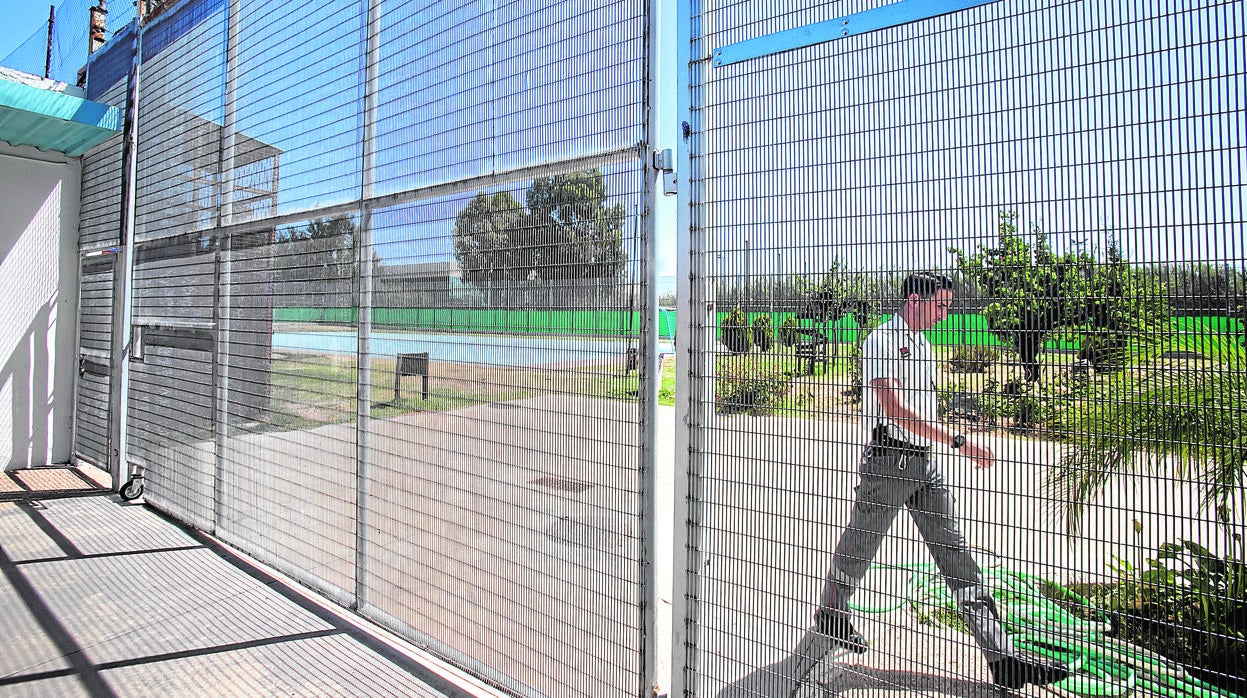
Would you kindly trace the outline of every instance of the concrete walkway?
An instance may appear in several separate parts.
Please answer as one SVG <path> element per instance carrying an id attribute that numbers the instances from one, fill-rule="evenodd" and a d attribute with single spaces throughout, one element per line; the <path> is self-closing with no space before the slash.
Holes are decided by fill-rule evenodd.
<path id="1" fill-rule="evenodd" d="M 420 600 L 398 594 L 386 609 L 415 609 L 410 625 L 547 695 L 611 696 L 629 687 L 638 613 L 602 599 L 624 599 L 634 589 L 635 487 L 635 410 L 620 402 L 545 396 L 453 412 L 414 413 L 373 425 L 373 462 L 375 550 L 407 565 L 377 566 L 372 581 L 376 589 L 420 590 Z M 0 635 L 0 695 L 468 695 L 422 664 L 394 653 L 358 628 L 153 512 L 99 492 L 66 492 L 73 482 L 47 474 L 43 485 L 65 497 L 24 504 L 0 489 L 0 609 L 7 633 Z M 716 418 L 700 470 L 695 679 L 698 695 L 736 698 L 781 696 L 793 649 L 808 625 L 826 566 L 851 502 L 862 438 L 856 421 L 733 416 Z M 1124 480 L 1093 504 L 1080 537 L 1067 538 L 1041 485 L 1044 465 L 1059 457 L 1054 444 L 1002 434 L 985 436 L 999 457 L 995 467 L 980 471 L 943 452 L 966 538 L 994 564 L 1062 582 L 1102 578 L 1113 556 L 1136 556 L 1183 536 L 1218 544 L 1188 482 L 1153 475 Z M 919 622 L 907 609 L 858 615 L 872 650 L 845 660 L 848 670 L 825 691 L 851 698 L 909 694 L 978 698 L 994 695 L 983 660 L 969 635 Z M 308 491 L 309 483 L 338 483 L 354 456 L 353 442 L 334 425 L 303 431 L 238 438 L 229 463 L 254 478 L 299 462 L 302 477 L 254 512 L 256 531 L 278 535 L 295 559 L 307 559 L 327 545 L 325 535 L 296 540 L 298 507 L 316 492 L 354 492 L 339 484 Z M 668 545 L 684 511 L 673 511 L 672 410 L 664 408 L 659 417 L 658 604 L 659 679 L 667 686 L 672 577 L 687 573 Z M 900 517 L 876 561 L 885 564 L 926 563 L 930 559 L 909 517 Z M 900 605 L 908 573 L 870 574 L 856 600 L 870 607 Z M 510 634 L 471 635 L 486 619 L 454 593 L 493 594 L 494 624 Z M 589 487 L 573 491 L 548 484 L 563 481 Z M 507 595 L 529 579 L 541 585 Z M 350 498 L 334 503 L 349 515 Z"/>
<path id="2" fill-rule="evenodd" d="M 710 441 L 714 448 L 701 465 L 701 574 L 697 580 L 700 615 L 697 640 L 701 654 L 695 677 L 698 695 L 737 698 L 787 695 L 796 646 L 811 621 L 832 551 L 851 509 L 863 439 L 858 421 L 850 417 L 823 421 L 777 417 L 719 416 Z M 999 432 L 978 436 L 995 450 L 997 462 L 991 469 L 977 470 L 966 460 L 941 448 L 936 454 L 955 494 L 960 525 L 984 568 L 1002 567 L 1063 583 L 1112 579 L 1108 564 L 1116 557 L 1137 561 L 1163 543 L 1187 537 L 1219 550 L 1226 545 L 1221 532 L 1199 509 L 1197 487 L 1162 471 L 1118 480 L 1088 508 L 1081 535 L 1067 536 L 1053 498 L 1042 489 L 1046 467 L 1060 459 L 1059 444 Z M 972 636 L 920 621 L 905 602 L 910 572 L 883 567 L 933 563 L 909 515 L 899 516 L 854 601 L 877 612 L 855 614 L 854 622 L 872 644 L 869 653 L 844 658 L 845 672 L 823 687 L 823 695 L 859 698 L 916 694 L 936 698 L 987 698 L 997 694 Z M 1047 690 L 1030 686 L 1020 695 L 1043 696 Z"/>
<path id="3" fill-rule="evenodd" d="M 210 538 L 178 526 L 145 506 L 128 504 L 68 469 L 4 473 L 6 487 L 0 490 L 0 610 L 0 695 L 9 696 L 411 696 L 421 698 L 501 695 L 473 683 L 456 670 L 385 634 L 360 624 L 226 550 Z"/>

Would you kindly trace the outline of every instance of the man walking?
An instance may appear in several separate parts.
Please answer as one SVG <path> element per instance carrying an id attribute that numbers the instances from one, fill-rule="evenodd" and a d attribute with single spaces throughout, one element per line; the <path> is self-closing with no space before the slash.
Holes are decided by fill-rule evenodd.
<path id="1" fill-rule="evenodd" d="M 995 684 L 1017 689 L 1029 684 L 1048 684 L 1068 677 L 1067 668 L 1018 655 L 1003 629 L 996 606 L 954 517 L 952 493 L 930 450 L 935 445 L 945 445 L 968 457 L 979 469 L 991 466 L 995 460 L 991 449 L 948 430 L 938 421 L 935 358 L 924 332 L 945 319 L 953 298 L 953 283 L 948 276 L 916 272 L 905 279 L 900 290 L 904 299 L 896 316 L 870 333 L 863 346 L 863 417 L 871 437 L 859 468 L 859 480 L 849 523 L 839 540 L 820 597 L 813 628 L 796 651 L 807 659 L 803 675 L 837 645 L 856 652 L 866 652 L 867 643 L 851 624 L 848 600 L 859 584 L 902 507 L 907 508 L 949 588 L 961 614 L 985 656 Z"/>

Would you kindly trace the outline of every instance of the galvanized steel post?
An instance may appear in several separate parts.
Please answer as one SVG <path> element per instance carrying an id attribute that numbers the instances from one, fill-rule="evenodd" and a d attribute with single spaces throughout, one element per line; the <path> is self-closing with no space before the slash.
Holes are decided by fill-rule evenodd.
<path id="1" fill-rule="evenodd" d="M 661 174 L 654 161 L 653 107 L 657 91 L 655 70 L 659 45 L 654 39 L 654 25 L 659 6 L 658 0 L 649 0 L 646 7 L 643 34 L 646 47 L 643 75 L 644 89 L 641 108 L 642 114 L 643 202 L 641 228 L 644 296 L 640 329 L 640 342 L 638 398 L 641 416 L 640 443 L 640 516 L 639 577 L 641 648 L 641 685 L 637 695 L 646 698 L 655 694 L 657 685 L 657 609 L 660 599 L 656 576 L 657 506 L 656 446 L 657 388 L 661 373 L 657 353 L 656 232 L 655 214 Z"/>
<path id="2" fill-rule="evenodd" d="M 108 441 L 110 446 L 108 465 L 114 490 L 119 491 L 126 481 L 128 457 L 127 435 L 129 376 L 129 360 L 131 348 L 132 289 L 134 277 L 134 220 L 136 212 L 137 156 L 139 117 L 139 103 L 141 88 L 142 32 L 140 26 L 135 33 L 133 54 L 127 90 L 123 143 L 122 206 L 119 236 L 120 256 L 114 267 L 113 300 L 113 317 L 110 352 L 109 412 Z"/>
<path id="3" fill-rule="evenodd" d="M 693 40 L 700 37 L 701 0 L 690 0 L 677 14 L 677 105 L 676 118 L 679 122 L 676 167 L 681 174 L 677 205 L 677 289 L 679 330 L 676 339 L 676 421 L 674 439 L 674 516 L 671 661 L 672 697 L 696 694 L 698 598 L 700 593 L 698 581 L 702 562 L 700 486 L 697 476 L 707 452 L 702 443 L 705 431 L 714 414 L 714 332 L 715 304 L 712 287 L 707 281 L 706 250 L 701 223 L 694 214 L 694 205 L 700 201 L 701 176 L 693 166 L 699 161 L 691 157 L 700 137 L 700 72 L 709 59 L 701 43 L 696 57 L 692 53 Z"/>
<path id="4" fill-rule="evenodd" d="M 219 147 L 220 205 L 215 233 L 218 237 L 216 292 L 217 302 L 213 313 L 217 331 L 214 367 L 217 384 L 214 392 L 215 416 L 214 521 L 217 528 L 221 528 L 223 520 L 222 506 L 225 499 L 226 452 L 229 436 L 229 378 L 232 301 L 232 236 L 221 231 L 233 222 L 236 105 L 234 97 L 237 83 L 240 0 L 230 0 L 227 7 L 226 54 L 226 75 L 224 109 Z"/>
<path id="5" fill-rule="evenodd" d="M 362 135 L 360 222 L 355 236 L 355 248 L 358 272 L 356 450 L 356 489 L 355 582 L 353 608 L 360 609 L 367 603 L 367 552 L 370 498 L 371 362 L 371 327 L 373 279 L 371 221 L 374 194 L 376 109 L 379 64 L 381 0 L 367 0 L 366 44 L 363 128 Z"/>

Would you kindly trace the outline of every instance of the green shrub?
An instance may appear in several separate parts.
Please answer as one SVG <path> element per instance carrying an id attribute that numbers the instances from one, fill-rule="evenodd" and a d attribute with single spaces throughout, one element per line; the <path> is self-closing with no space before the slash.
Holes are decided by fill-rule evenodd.
<path id="1" fill-rule="evenodd" d="M 984 421 L 993 425 L 998 425 L 1007 419 L 1012 411 L 1011 401 L 1008 395 L 1003 393 L 999 382 L 994 378 L 987 378 L 983 391 L 975 400 L 979 413 Z"/>
<path id="2" fill-rule="evenodd" d="M 1006 395 L 1012 398 L 1012 409 L 1009 417 L 1014 429 L 1026 431 L 1044 430 L 1048 427 L 1052 409 L 1052 397 L 1046 391 L 1047 384 L 1042 385 L 1034 382 L 1019 381 L 1006 384 Z"/>
<path id="3" fill-rule="evenodd" d="M 789 391 L 788 377 L 781 368 L 770 362 L 753 359 L 739 360 L 722 360 L 718 362 L 715 386 L 716 411 L 723 413 L 740 413 L 763 414 L 770 412 Z"/>
<path id="4" fill-rule="evenodd" d="M 1247 564 L 1233 555 L 1220 556 L 1191 540 L 1163 544 L 1142 568 L 1120 558 L 1108 566 L 1116 573 L 1117 581 L 1094 590 L 1093 600 L 1110 615 L 1117 635 L 1182 663 L 1190 668 L 1212 673 L 1207 679 L 1217 681 L 1216 673 L 1238 675 L 1242 672 L 1241 660 L 1247 645 Z"/>
<path id="5" fill-rule="evenodd" d="M 1063 428 L 1071 440 L 1059 463 L 1049 469 L 1047 487 L 1055 502 L 1064 502 L 1069 531 L 1077 533 L 1084 508 L 1120 475 L 1153 472 L 1172 466 L 1200 491 L 1204 510 L 1214 512 L 1221 526 L 1232 520 L 1229 512 L 1243 502 L 1243 485 L 1247 480 L 1247 412 L 1240 407 L 1247 403 L 1247 373 L 1242 362 L 1213 370 L 1191 370 L 1185 367 L 1156 366 L 1117 375 L 1094 399 L 1076 402 L 1071 414 L 1064 416 Z"/>
<path id="6" fill-rule="evenodd" d="M 983 391 L 972 398 L 975 407 L 967 413 L 957 414 L 959 418 L 975 420 L 991 426 L 1003 426 L 1022 431 L 1050 430 L 1061 411 L 1060 406 L 1069 398 L 1061 392 L 1067 390 L 1067 382 L 1033 383 L 1020 380 L 1012 380 L 1002 386 L 994 377 L 989 377 L 985 382 Z M 951 401 L 956 390 L 946 396 L 941 394 L 941 409 L 951 409 Z M 964 393 L 964 384 L 956 384 L 952 387 Z"/>
<path id="7" fill-rule="evenodd" d="M 752 322 L 752 340 L 762 352 L 770 351 L 774 344 L 774 329 L 770 315 L 760 315 Z"/>
<path id="8" fill-rule="evenodd" d="M 996 348 L 990 346 L 972 345 L 958 345 L 954 349 L 947 363 L 949 371 L 956 373 L 985 373 L 998 360 L 999 354 Z"/>
<path id="9" fill-rule="evenodd" d="M 753 334 L 747 316 L 738 305 L 730 311 L 724 318 L 721 336 L 722 341 L 729 351 L 735 354 L 742 354 L 749 351 L 753 343 Z"/>
<path id="10" fill-rule="evenodd" d="M 798 331 L 799 325 L 796 319 L 789 315 L 781 324 L 779 330 L 779 341 L 786 347 L 793 347 L 800 339 L 800 335 Z"/>

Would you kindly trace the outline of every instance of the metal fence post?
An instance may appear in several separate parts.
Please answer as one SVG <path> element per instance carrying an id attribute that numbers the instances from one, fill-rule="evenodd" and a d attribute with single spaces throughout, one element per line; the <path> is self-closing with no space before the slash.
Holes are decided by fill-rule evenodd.
<path id="1" fill-rule="evenodd" d="M 361 165 L 362 169 L 360 220 L 355 237 L 355 244 L 358 273 L 357 359 L 356 452 L 356 512 L 354 609 L 362 608 L 367 602 L 367 552 L 370 494 L 371 337 L 373 282 L 371 219 L 374 189 L 376 105 L 380 35 L 381 0 L 367 0 L 366 57 Z"/>
<path id="2" fill-rule="evenodd" d="M 661 601 L 657 581 L 657 514 L 659 510 L 657 483 L 657 407 L 658 387 L 661 382 L 661 367 L 658 353 L 656 208 L 661 174 L 654 161 L 655 133 L 653 120 L 657 84 L 655 67 L 658 63 L 659 44 L 655 39 L 656 20 L 661 4 L 658 0 L 648 0 L 645 13 L 646 58 L 643 78 L 645 91 L 642 104 L 643 162 L 644 174 L 641 237 L 644 269 L 643 284 L 644 297 L 640 336 L 640 351 L 638 396 L 641 410 L 640 456 L 641 490 L 639 572 L 641 646 L 641 684 L 638 696 L 646 698 L 658 692 L 657 608 Z"/>
<path id="3" fill-rule="evenodd" d="M 713 415 L 714 329 L 714 289 L 707 275 L 707 255 L 701 227 L 693 217 L 693 205 L 701 199 L 695 188 L 701 186 L 692 155 L 700 132 L 700 114 L 695 103 L 705 51 L 692 56 L 692 41 L 699 36 L 700 0 L 690 0 L 677 15 L 677 119 L 681 123 L 676 162 L 679 179 L 676 228 L 678 321 L 680 328 L 676 333 L 676 421 L 674 437 L 674 499 L 671 661 L 671 696 L 696 695 L 697 631 L 699 587 L 697 573 L 701 569 L 700 509 L 700 489 L 696 476 L 705 452 L 700 446 L 704 429 Z"/>
<path id="4" fill-rule="evenodd" d="M 226 462 L 225 453 L 229 435 L 229 375 L 232 303 L 232 237 L 221 233 L 221 229 L 233 223 L 235 131 L 236 115 L 234 96 L 237 82 L 240 0 L 230 0 L 227 9 L 226 52 L 226 76 L 224 110 L 219 144 L 220 202 L 217 229 L 219 237 L 216 292 L 218 299 L 214 313 L 216 318 L 217 336 L 214 369 L 218 381 L 214 396 L 215 422 L 214 522 L 219 530 L 223 524 L 223 503 L 225 496 Z"/>
<path id="5" fill-rule="evenodd" d="M 119 491 L 126 480 L 128 455 L 127 433 L 129 379 L 130 333 L 135 252 L 134 236 L 136 208 L 138 130 L 139 126 L 139 102 L 141 90 L 142 29 L 135 32 L 134 49 L 128 84 L 123 142 L 123 156 L 121 229 L 119 233 L 120 256 L 114 268 L 112 337 L 110 351 L 110 382 L 109 391 L 110 409 L 108 466 L 113 479 L 113 488 Z"/>

